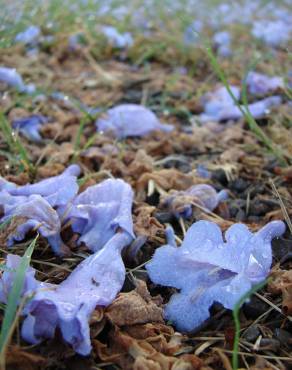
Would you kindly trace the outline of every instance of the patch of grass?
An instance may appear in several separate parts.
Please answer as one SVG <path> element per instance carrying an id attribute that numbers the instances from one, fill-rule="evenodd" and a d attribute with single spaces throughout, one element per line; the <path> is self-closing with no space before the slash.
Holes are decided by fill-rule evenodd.
<path id="1" fill-rule="evenodd" d="M 21 300 L 21 295 L 25 279 L 25 275 L 28 268 L 30 264 L 31 258 L 38 236 L 38 234 L 30 244 L 25 253 L 21 259 L 18 269 L 16 270 L 12 287 L 8 296 L 7 303 L 5 309 L 4 316 L 1 328 L 0 337 L 0 367 L 5 369 L 5 355 L 8 344 L 13 333 L 14 325 L 15 321 L 17 317 L 17 308 Z"/>
<path id="2" fill-rule="evenodd" d="M 25 148 L 20 141 L 12 129 L 9 123 L 5 117 L 3 113 L 0 113 L 0 130 L 2 131 L 3 135 L 4 138 L 9 147 L 10 151 L 19 157 L 20 162 L 24 169 L 29 171 L 30 173 L 34 173 L 34 167 L 30 160 L 29 156 Z"/>
<path id="3" fill-rule="evenodd" d="M 238 368 L 238 354 L 239 350 L 240 328 L 240 322 L 239 315 L 240 309 L 243 303 L 252 295 L 256 292 L 261 289 L 267 284 L 267 280 L 266 280 L 262 282 L 258 284 L 257 284 L 245 294 L 240 299 L 235 306 L 232 313 L 235 326 L 235 334 L 233 347 L 232 358 L 232 366 L 233 370 L 237 370 Z"/>
<path id="4" fill-rule="evenodd" d="M 220 66 L 214 53 L 210 45 L 205 43 L 205 48 L 207 55 L 216 74 L 219 78 L 225 87 L 232 99 L 243 115 L 247 122 L 250 129 L 267 148 L 272 151 L 274 155 L 278 158 L 282 165 L 287 165 L 287 161 L 286 161 L 282 152 L 275 144 L 265 133 L 260 127 L 255 120 L 251 114 L 248 108 L 247 98 L 246 91 L 246 84 L 244 81 L 243 88 L 243 107 L 239 102 L 234 95 L 231 89 L 224 72 Z"/>

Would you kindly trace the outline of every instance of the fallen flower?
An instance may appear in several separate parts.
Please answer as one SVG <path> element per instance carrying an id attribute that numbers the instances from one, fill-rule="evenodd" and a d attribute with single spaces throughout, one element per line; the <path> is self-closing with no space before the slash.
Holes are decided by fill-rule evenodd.
<path id="1" fill-rule="evenodd" d="M 21 76 L 17 73 L 16 69 L 4 67 L 0 67 L 0 82 L 2 82 L 6 84 L 11 87 L 13 87 L 19 91 L 24 93 L 33 94 L 35 91 L 35 86 L 32 84 L 25 85 L 23 81 Z"/>
<path id="2" fill-rule="evenodd" d="M 231 46 L 231 36 L 229 32 L 227 31 L 221 31 L 214 34 L 213 39 L 214 46 L 216 47 L 218 55 L 224 57 L 228 57 L 232 55 Z"/>
<path id="3" fill-rule="evenodd" d="M 99 251 L 117 231 L 118 229 L 122 229 L 134 238 L 131 208 L 132 208 L 133 192 L 130 186 L 122 180 L 118 179 L 109 179 L 98 184 L 89 187 L 75 198 L 73 205 L 67 216 L 71 221 L 73 231 L 80 234 L 79 243 L 83 242 L 91 251 Z"/>
<path id="4" fill-rule="evenodd" d="M 277 48 L 285 46 L 288 42 L 290 38 L 290 34 L 292 29 L 291 23 L 280 20 L 272 20 L 268 21 L 264 20 L 259 20 L 253 23 L 252 35 L 256 38 L 264 42 L 268 46 Z"/>
<path id="5" fill-rule="evenodd" d="M 4 210 L 4 215 L 1 219 L 1 223 L 4 223 L 12 219 L 19 219 L 19 224 L 13 234 L 8 235 L 7 244 L 10 248 L 17 241 L 23 240 L 28 232 L 33 229 L 39 232 L 43 237 L 47 238 L 55 253 L 59 255 L 65 254 L 67 252 L 67 248 L 63 243 L 60 237 L 61 223 L 57 213 L 44 198 L 39 195 L 31 195 L 27 197 L 19 196 L 14 197 L 4 191 L 0 192 L 0 203 Z"/>
<path id="6" fill-rule="evenodd" d="M 225 87 L 221 87 L 214 91 L 203 96 L 202 101 L 204 108 L 204 113 L 200 114 L 199 118 L 202 123 L 211 122 L 209 121 L 218 122 L 222 122 L 230 120 L 236 120 L 243 118 L 243 114 L 237 105 L 236 105 Z M 252 116 L 256 119 L 260 119 L 264 117 L 269 113 L 269 109 L 280 105 L 283 99 L 279 96 L 271 96 L 266 98 L 250 104 L 247 107 Z M 231 89 L 236 99 L 238 100 L 240 96 L 240 91 L 238 87 L 234 86 L 230 86 Z M 245 106 L 241 105 L 242 110 L 246 110 Z"/>
<path id="7" fill-rule="evenodd" d="M 152 111 L 140 105 L 132 104 L 122 104 L 108 110 L 105 118 L 99 118 L 96 122 L 96 126 L 99 132 L 112 132 L 114 136 L 120 139 L 131 136 L 142 136 L 146 135 L 152 131 L 157 130 L 168 132 L 172 130 L 174 126 L 161 123 Z"/>
<path id="8" fill-rule="evenodd" d="M 187 46 L 197 46 L 195 45 L 199 42 L 200 36 L 201 31 L 202 33 L 203 27 L 203 22 L 200 20 L 195 20 L 189 25 L 188 25 L 184 31 L 183 36 L 183 43 Z"/>
<path id="9" fill-rule="evenodd" d="M 161 206 L 166 207 L 178 218 L 190 218 L 193 213 L 193 207 L 197 204 L 202 207 L 208 210 L 213 211 L 218 205 L 222 201 L 227 200 L 228 194 L 224 189 L 218 193 L 216 191 L 211 185 L 205 184 L 199 184 L 195 185 L 184 191 L 174 191 L 161 199 Z"/>
<path id="10" fill-rule="evenodd" d="M 161 247 L 156 250 L 153 258 L 146 266 L 150 278 L 154 283 L 177 288 L 180 292 L 173 295 L 164 312 L 165 319 L 172 321 L 179 330 L 186 331 L 192 331 L 204 322 L 210 316 L 209 309 L 214 302 L 221 303 L 225 308 L 232 309 L 242 296 L 250 290 L 252 286 L 264 280 L 269 273 L 272 260 L 271 239 L 281 235 L 285 232 L 285 224 L 281 221 L 272 221 L 253 235 L 244 224 L 234 224 L 226 231 L 224 242 L 220 228 L 216 224 L 206 221 L 199 221 L 191 226 L 188 230 L 181 246 L 177 247 L 174 243 L 173 229 L 168 229 L 167 235 L 168 239 L 168 244 Z"/>
<path id="11" fill-rule="evenodd" d="M 103 26 L 102 25 L 101 30 L 103 34 L 107 39 L 110 44 L 115 47 L 121 49 L 128 48 L 132 46 L 134 42 L 132 35 L 128 32 L 122 33 L 118 32 L 118 31 L 115 27 L 111 26 Z"/>
<path id="12" fill-rule="evenodd" d="M 18 33 L 15 38 L 15 42 L 19 42 L 25 44 L 25 45 L 30 44 L 34 44 L 38 39 L 40 35 L 41 31 L 39 27 L 37 26 L 32 25 L 22 32 Z"/>
<path id="13" fill-rule="evenodd" d="M 77 266 L 69 276 L 59 285 L 38 282 L 34 277 L 34 269 L 30 268 L 26 274 L 26 282 L 23 296 L 34 295 L 24 308 L 22 314 L 26 316 L 21 330 L 22 336 L 26 341 L 35 344 L 45 339 L 54 337 L 57 327 L 59 328 L 65 341 L 71 345 L 78 354 L 89 355 L 91 348 L 89 326 L 88 321 L 96 306 L 107 306 L 112 302 L 123 286 L 125 275 L 125 268 L 121 256 L 121 250 L 131 242 L 132 238 L 128 233 L 123 232 L 117 234 L 99 251 L 87 258 Z M 0 292 L 0 301 L 5 302 L 14 277 L 14 272 L 11 272 L 10 267 L 17 268 L 21 258 L 15 256 L 7 258 L 7 269 L 1 277 Z"/>
<path id="14" fill-rule="evenodd" d="M 42 125 L 46 124 L 48 122 L 48 118 L 44 116 L 40 115 L 31 115 L 31 116 L 14 120 L 12 124 L 12 127 L 17 130 L 22 134 L 28 139 L 34 142 L 41 142 L 42 138 L 39 132 L 40 129 Z"/>
<path id="15" fill-rule="evenodd" d="M 17 196 L 29 196 L 35 194 L 41 195 L 51 206 L 55 208 L 67 206 L 66 205 L 77 195 L 79 187 L 77 183 L 77 178 L 80 173 L 80 167 L 74 164 L 69 166 L 62 174 L 45 179 L 33 184 L 29 184 L 21 186 L 9 183 L 11 187 L 9 191 L 10 195 Z M 5 185 L 1 185 L 8 187 L 7 183 L 4 179 Z M 2 190 L 0 181 L 0 191 Z"/>
<path id="16" fill-rule="evenodd" d="M 265 95 L 268 93 L 273 92 L 278 89 L 280 89 L 284 87 L 284 82 L 283 78 L 279 77 L 270 77 L 266 75 L 255 72 L 249 72 L 247 76 L 246 82 L 248 90 L 251 94 L 256 95 Z"/>
<path id="17" fill-rule="evenodd" d="M 20 222 L 14 234 L 9 235 L 7 242 L 9 246 L 13 245 L 14 241 L 19 241 L 24 239 L 28 231 L 34 229 L 39 231 L 48 241 L 57 255 L 63 255 L 68 252 L 68 248 L 63 243 L 60 236 L 61 226 L 61 217 L 67 210 L 78 191 L 77 177 L 80 173 L 80 169 L 78 165 L 71 165 L 60 175 L 43 180 L 37 183 L 18 186 L 0 177 L 0 205 L 3 209 L 3 216 L 0 221 L 4 222 L 13 218 L 17 217 Z"/>

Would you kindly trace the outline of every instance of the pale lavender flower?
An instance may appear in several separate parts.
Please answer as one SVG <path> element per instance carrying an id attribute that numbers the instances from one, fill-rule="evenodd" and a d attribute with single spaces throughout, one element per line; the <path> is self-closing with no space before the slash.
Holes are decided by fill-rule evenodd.
<path id="1" fill-rule="evenodd" d="M 248 90 L 251 94 L 256 95 L 265 95 L 271 92 L 273 92 L 284 87 L 284 82 L 283 78 L 279 77 L 270 77 L 266 75 L 255 72 L 249 72 L 247 76 L 246 82 Z"/>
<path id="2" fill-rule="evenodd" d="M 243 118 L 243 114 L 237 105 L 236 105 L 225 87 L 221 87 L 211 93 L 207 93 L 202 99 L 202 102 L 204 107 L 204 111 L 199 117 L 200 121 L 204 123 L 212 121 L 215 122 L 222 122 L 230 120 L 236 120 Z M 248 105 L 248 109 L 253 117 L 256 119 L 260 119 L 265 117 L 269 112 L 271 108 L 279 106 L 281 104 L 282 100 L 280 96 L 271 96 Z M 231 89 L 236 99 L 238 100 L 240 96 L 240 92 L 239 88 L 235 86 L 230 86 Z M 241 104 L 242 109 L 245 110 L 246 108 Z"/>
<path id="3" fill-rule="evenodd" d="M 56 208 L 65 206 L 72 201 L 77 194 L 79 187 L 77 183 L 77 178 L 80 173 L 80 167 L 77 165 L 70 165 L 62 174 L 45 179 L 33 184 L 29 184 L 20 186 L 17 186 L 9 191 L 11 195 L 18 196 L 29 196 L 35 194 L 41 195 L 52 207 Z"/>
<path id="4" fill-rule="evenodd" d="M 102 25 L 101 30 L 103 34 L 107 39 L 110 44 L 115 47 L 121 49 L 128 48 L 132 46 L 134 42 L 132 35 L 129 32 L 121 33 L 114 27 L 112 26 L 103 26 Z"/>
<path id="5" fill-rule="evenodd" d="M 58 214 L 50 205 L 46 200 L 39 195 L 31 195 L 27 197 L 23 196 L 12 196 L 3 190 L 0 194 L 0 205 L 3 207 L 4 215 L 1 219 L 1 223 L 8 221 L 14 218 L 18 218 L 22 221 L 13 232 L 15 233 L 8 235 L 7 244 L 10 248 L 17 241 L 23 240 L 28 232 L 32 230 L 38 231 L 41 235 L 47 239 L 55 253 L 59 255 L 65 254 L 68 250 L 68 249 L 63 243 L 60 237 L 61 223 Z"/>
<path id="6" fill-rule="evenodd" d="M 48 118 L 44 116 L 40 115 L 31 115 L 31 116 L 14 120 L 12 124 L 12 127 L 17 130 L 22 134 L 29 140 L 30 140 L 34 142 L 41 142 L 42 138 L 39 132 L 40 129 L 42 125 L 46 124 L 48 122 Z"/>
<path id="7" fill-rule="evenodd" d="M 168 132 L 172 130 L 174 126 L 161 123 L 152 111 L 143 106 L 134 104 L 122 104 L 108 110 L 105 117 L 97 119 L 96 126 L 99 132 L 112 133 L 116 137 L 120 139 L 133 136 L 143 136 L 148 134 L 153 131 L 158 130 Z"/>
<path id="8" fill-rule="evenodd" d="M 80 234 L 79 243 L 83 242 L 90 250 L 95 251 L 100 250 L 115 233 L 121 228 L 134 238 L 131 208 L 132 210 L 133 192 L 130 186 L 122 180 L 118 179 L 108 179 L 99 184 L 88 187 L 85 191 L 77 196 L 74 201 L 71 209 L 67 216 L 71 221 L 73 231 Z"/>
<path id="9" fill-rule="evenodd" d="M 227 31 L 221 31 L 214 34 L 213 39 L 214 46 L 216 47 L 218 55 L 224 57 L 228 57 L 232 55 L 231 46 L 231 36 L 229 32 Z"/>
<path id="10" fill-rule="evenodd" d="M 64 244 L 60 236 L 61 226 L 61 216 L 66 213 L 78 191 L 77 177 L 81 171 L 78 165 L 71 165 L 60 175 L 46 179 L 34 184 L 30 184 L 18 186 L 0 177 L 0 205 L 3 210 L 3 215 L 1 223 L 16 217 L 21 217 L 22 222 L 16 229 L 14 234 L 9 235 L 7 242 L 9 246 L 13 245 L 14 241 L 20 241 L 24 239 L 27 233 L 31 230 L 36 230 L 47 239 L 55 253 L 59 255 L 63 255 L 68 252 L 68 248 Z"/>
<path id="11" fill-rule="evenodd" d="M 25 45 L 30 44 L 35 44 L 40 36 L 41 32 L 40 28 L 37 26 L 32 25 L 22 32 L 18 33 L 15 38 L 15 42 L 19 42 L 25 44 Z"/>
<path id="12" fill-rule="evenodd" d="M 221 202 L 227 199 L 228 193 L 224 190 L 217 193 L 215 189 L 211 185 L 205 184 L 194 185 L 185 191 L 175 191 L 168 195 L 162 198 L 161 203 L 162 207 L 166 207 L 178 218 L 190 218 L 193 213 L 193 209 L 196 204 L 208 210 L 213 211 L 219 204 Z"/>
<path id="13" fill-rule="evenodd" d="M 29 94 L 33 94 L 35 91 L 35 86 L 32 84 L 25 85 L 23 81 L 21 76 L 17 73 L 16 69 L 5 67 L 0 67 L 0 82 L 2 82 L 8 85 L 9 86 L 14 88 L 21 92 L 23 92 Z"/>
<path id="14" fill-rule="evenodd" d="M 268 46 L 277 48 L 285 46 L 289 41 L 292 28 L 291 24 L 285 22 L 281 20 L 274 20 L 268 21 L 264 20 L 260 20 L 255 22 L 253 26 L 252 33 L 254 37 L 259 39 L 264 42 Z"/>
<path id="15" fill-rule="evenodd" d="M 201 325 L 210 315 L 209 310 L 214 302 L 221 303 L 226 309 L 232 309 L 242 296 L 250 290 L 252 286 L 264 280 L 269 275 L 272 259 L 271 239 L 283 234 L 285 230 L 285 224 L 281 221 L 274 221 L 269 223 L 255 234 L 251 233 L 244 224 L 234 224 L 225 233 L 225 240 L 224 242 L 220 228 L 214 223 L 206 221 L 199 221 L 191 226 L 188 230 L 181 246 L 177 248 L 174 244 L 174 238 L 168 230 L 170 242 L 156 250 L 153 259 L 146 266 L 150 278 L 154 283 L 177 288 L 181 291 L 173 295 L 165 309 L 164 315 L 166 320 L 170 320 L 180 331 L 192 331 Z"/>
<path id="16" fill-rule="evenodd" d="M 189 26 L 188 25 L 184 31 L 183 37 L 183 41 L 186 46 L 194 46 L 198 43 L 200 35 L 203 29 L 203 22 L 200 20 L 194 20 Z"/>
<path id="17" fill-rule="evenodd" d="M 71 345 L 76 352 L 82 355 L 88 355 L 91 349 L 89 323 L 90 317 L 96 306 L 107 306 L 112 302 L 123 286 L 125 275 L 125 268 L 121 256 L 122 249 L 132 241 L 132 237 L 125 232 L 115 234 L 108 242 L 104 248 L 87 258 L 77 266 L 69 276 L 61 284 L 57 285 L 39 282 L 34 277 L 34 269 L 30 268 L 27 270 L 23 295 L 26 296 L 34 293 L 33 297 L 24 308 L 22 313 L 25 317 L 21 332 L 23 338 L 30 343 L 36 344 L 45 339 L 53 338 L 58 327 L 64 340 Z M 8 270 L 3 273 L 0 282 L 0 300 L 6 303 L 15 273 Z M 20 262 L 20 258 L 15 256 L 8 256 L 7 263 L 7 268 L 17 268 Z"/>

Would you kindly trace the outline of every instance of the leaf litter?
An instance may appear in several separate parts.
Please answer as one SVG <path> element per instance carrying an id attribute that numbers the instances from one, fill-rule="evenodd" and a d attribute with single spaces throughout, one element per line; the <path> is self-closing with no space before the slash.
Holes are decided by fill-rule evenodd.
<path id="1" fill-rule="evenodd" d="M 1 223 L 8 225 L 0 230 L 2 262 L 14 268 L 2 271 L 0 297 L 5 306 L 15 271 L 31 237 L 40 234 L 24 284 L 23 295 L 29 298 L 19 316 L 21 335 L 15 330 L 7 351 L 7 367 L 12 368 L 70 368 L 175 369 L 229 369 L 234 334 L 230 310 L 253 285 L 271 275 L 268 285 L 244 304 L 241 311 L 240 363 L 243 368 L 284 368 L 290 364 L 291 326 L 291 236 L 280 220 L 291 216 L 290 166 L 284 167 L 248 129 L 242 113 L 214 75 L 202 50 L 200 36 L 193 33 L 193 29 L 212 39 L 214 51 L 227 72 L 232 91 L 243 107 L 244 102 L 243 81 L 247 66 L 253 57 L 252 50 L 262 54 L 262 59 L 246 76 L 248 108 L 261 127 L 284 152 L 285 159 L 291 167 L 291 141 L 287 79 L 289 58 L 285 53 L 290 27 L 284 9 L 252 5 L 220 4 L 212 16 L 200 7 L 202 19 L 207 16 L 208 22 L 197 19 L 176 27 L 179 17 L 168 17 L 155 26 L 148 20 L 143 7 L 129 18 L 137 27 L 113 27 L 108 18 L 94 25 L 80 27 L 62 35 L 46 25 L 39 27 L 35 22 L 15 33 L 11 44 L 0 57 L 0 105 L 11 126 L 11 137 L 17 137 L 29 154 L 34 171 L 19 167 L 17 149 L 10 154 L 4 136 L 0 138 L 1 179 L 0 184 Z M 272 178 L 282 200 L 281 206 L 268 184 Z M 111 15 L 120 21 L 127 12 L 121 6 Z M 242 18 L 251 24 L 250 32 L 242 32 Z M 178 41 L 171 38 L 175 26 L 178 31 Z M 275 64 L 264 53 L 272 52 Z M 256 11 L 260 19 L 252 18 Z M 240 39 L 240 48 L 234 44 Z"/>

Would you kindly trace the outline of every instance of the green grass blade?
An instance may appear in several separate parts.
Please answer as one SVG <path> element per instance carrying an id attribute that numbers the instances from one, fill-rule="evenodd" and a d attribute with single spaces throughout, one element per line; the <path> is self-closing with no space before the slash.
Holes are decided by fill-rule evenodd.
<path id="1" fill-rule="evenodd" d="M 239 349 L 240 329 L 240 324 L 239 315 L 240 309 L 243 303 L 253 294 L 264 287 L 266 285 L 267 281 L 268 280 L 266 280 L 262 282 L 258 284 L 257 284 L 245 294 L 240 299 L 235 306 L 232 313 L 235 327 L 235 334 L 233 347 L 232 360 L 232 366 L 233 370 L 238 370 L 238 353 Z"/>
<path id="2" fill-rule="evenodd" d="M 35 239 L 31 243 L 25 252 L 22 258 L 19 266 L 15 274 L 14 279 L 10 293 L 9 292 L 7 303 L 1 328 L 0 337 L 0 357 L 3 359 L 8 342 L 9 343 L 11 332 L 11 327 L 15 319 L 15 317 L 20 300 L 23 287 L 25 279 L 25 275 L 30 263 L 32 254 L 38 237 L 38 234 Z"/>
<path id="3" fill-rule="evenodd" d="M 3 133 L 4 138 L 9 147 L 11 151 L 12 152 L 18 155 L 23 166 L 31 172 L 33 172 L 34 168 L 31 162 L 30 161 L 29 155 L 17 136 L 16 136 L 7 120 L 6 119 L 3 113 L 0 113 L 0 129 Z"/>
<path id="4" fill-rule="evenodd" d="M 245 90 L 245 96 L 243 96 L 244 102 L 244 107 L 241 105 L 234 95 L 231 89 L 226 77 L 217 60 L 213 52 L 211 47 L 207 44 L 205 44 L 205 48 L 207 55 L 214 70 L 217 75 L 221 81 L 224 85 L 234 102 L 241 112 L 245 118 L 251 131 L 255 133 L 259 140 L 269 149 L 270 149 L 283 165 L 287 165 L 287 163 L 282 152 L 274 143 L 265 133 L 260 127 L 255 120 L 251 114 L 248 108 L 247 100 L 246 95 L 246 87 Z"/>

